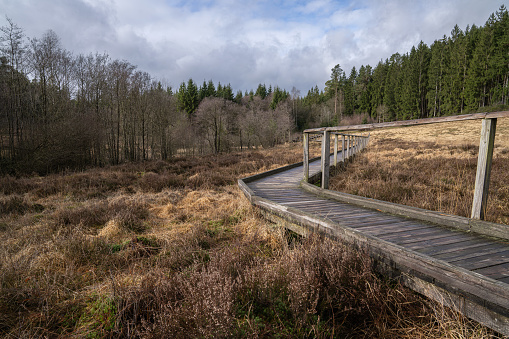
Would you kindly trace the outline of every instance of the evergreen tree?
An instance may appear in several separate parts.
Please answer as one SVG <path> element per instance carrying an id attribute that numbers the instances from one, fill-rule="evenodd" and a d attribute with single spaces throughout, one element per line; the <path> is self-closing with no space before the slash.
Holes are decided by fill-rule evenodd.
<path id="1" fill-rule="evenodd" d="M 207 86 L 207 97 L 212 97 L 216 96 L 216 91 L 215 86 L 212 80 L 209 80 Z"/>
<path id="2" fill-rule="evenodd" d="M 351 70 L 349 77 L 345 79 L 344 85 L 343 87 L 344 97 L 345 115 L 354 115 L 356 106 L 355 93 L 355 88 L 357 73 L 355 66 Z"/>
<path id="3" fill-rule="evenodd" d="M 431 53 L 430 62 L 428 70 L 427 100 L 430 113 L 433 117 L 442 115 L 441 111 L 443 99 L 443 91 L 445 60 L 444 62 L 445 42 L 445 36 L 444 39 L 435 41 L 431 47 L 430 52 Z"/>
<path id="4" fill-rule="evenodd" d="M 397 100 L 398 96 L 397 93 L 402 89 L 398 81 L 402 63 L 402 56 L 398 53 L 394 53 L 388 61 L 386 59 L 388 76 L 384 87 L 384 100 L 383 104 L 386 106 L 387 116 L 387 120 L 392 120 L 395 118 L 399 108 Z"/>
<path id="5" fill-rule="evenodd" d="M 357 77 L 355 89 L 356 97 L 356 105 L 359 109 L 361 113 L 366 113 L 371 114 L 371 104 L 369 86 L 372 80 L 372 70 L 371 66 L 367 65 L 367 66 L 362 65 L 359 70 L 359 73 Z"/>
<path id="6" fill-rule="evenodd" d="M 255 93 L 255 96 L 257 96 L 261 97 L 262 100 L 266 98 L 268 94 L 267 91 L 265 84 L 259 84 L 259 85 Z"/>
<path id="7" fill-rule="evenodd" d="M 236 95 L 234 99 L 235 102 L 239 104 L 241 103 L 243 96 L 242 92 L 243 91 L 239 90 Z M 246 94 L 247 96 L 247 92 L 246 90 Z"/>
<path id="8" fill-rule="evenodd" d="M 223 87 L 219 81 L 218 83 L 217 89 L 215 95 L 215 96 L 221 98 L 223 97 Z"/>
<path id="9" fill-rule="evenodd" d="M 385 83 L 387 75 L 387 68 L 386 64 L 380 61 L 377 66 L 373 71 L 372 77 L 372 81 L 368 86 L 370 94 L 371 104 L 372 110 L 371 117 L 375 118 L 380 122 L 385 121 L 385 117 L 381 115 L 382 111 L 382 106 L 384 102 L 384 91 Z"/>
<path id="10" fill-rule="evenodd" d="M 334 116 L 337 122 L 342 121 L 342 110 L 340 109 L 338 115 L 338 101 L 340 89 L 340 79 L 343 71 L 339 64 L 336 64 L 331 70 L 331 75 L 330 79 L 325 84 L 325 91 L 329 97 L 334 97 Z"/>
<path id="11" fill-rule="evenodd" d="M 430 61 L 430 49 L 425 43 L 421 41 L 418 46 L 415 57 L 416 59 L 418 73 L 417 82 L 417 98 L 418 102 L 417 113 L 416 118 L 423 118 L 428 117 L 428 107 L 426 98 L 427 96 L 428 74 L 429 65 Z"/>
<path id="12" fill-rule="evenodd" d="M 198 93 L 199 91 L 199 100 L 201 101 L 208 96 L 208 90 L 206 81 L 204 80 L 203 84 L 200 87 Z"/>
<path id="13" fill-rule="evenodd" d="M 227 100 L 232 101 L 234 100 L 234 96 L 233 91 L 230 84 L 229 84 L 223 87 L 223 89 L 222 98 Z"/>
<path id="14" fill-rule="evenodd" d="M 276 86 L 273 93 L 272 100 L 270 106 L 273 110 L 276 109 L 277 105 L 282 101 L 286 100 L 288 98 L 289 94 L 285 90 L 281 90 L 278 86 Z"/>
<path id="15" fill-rule="evenodd" d="M 183 82 L 180 86 L 178 94 L 178 108 L 184 111 L 190 116 L 194 113 L 197 108 L 199 104 L 199 96 L 198 89 L 191 77 L 188 81 L 187 85 Z"/>

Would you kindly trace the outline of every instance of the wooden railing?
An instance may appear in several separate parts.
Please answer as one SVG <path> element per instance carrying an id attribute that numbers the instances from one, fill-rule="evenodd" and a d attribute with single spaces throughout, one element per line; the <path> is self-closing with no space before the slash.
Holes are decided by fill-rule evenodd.
<path id="1" fill-rule="evenodd" d="M 345 163 L 351 157 L 366 147 L 369 141 L 369 135 L 366 136 L 340 133 L 326 130 L 320 133 L 304 131 L 303 140 L 304 162 L 303 160 L 304 174 L 304 178 L 305 182 L 309 182 L 309 142 L 311 134 L 322 134 L 321 143 L 321 187 L 327 190 L 329 186 L 330 166 L 330 143 L 331 135 L 334 135 L 333 166 L 337 166 L 339 162 Z M 338 154 L 339 138 L 341 135 L 341 159 L 338 159 Z"/>
<path id="2" fill-rule="evenodd" d="M 322 134 L 322 155 L 321 159 L 322 163 L 321 167 L 322 177 L 321 187 L 327 190 L 329 179 L 330 156 L 325 156 L 330 147 L 330 134 L 335 134 L 335 152 L 334 163 L 337 164 L 337 136 L 346 131 L 362 131 L 381 128 L 410 126 L 437 123 L 483 119 L 480 142 L 475 186 L 471 217 L 473 219 L 477 219 L 484 220 L 488 195 L 494 144 L 496 130 L 497 118 L 509 117 L 509 111 L 501 111 L 503 112 L 480 113 L 412 120 L 370 124 L 308 129 L 304 131 L 304 179 L 307 183 L 309 179 L 309 134 Z M 359 142 L 363 137 L 362 147 L 366 146 L 369 136 L 355 136 L 354 142 Z M 347 142 L 347 146 L 342 155 L 349 154 L 351 147 L 349 147 Z M 344 149 L 345 142 L 345 134 L 342 140 Z"/>

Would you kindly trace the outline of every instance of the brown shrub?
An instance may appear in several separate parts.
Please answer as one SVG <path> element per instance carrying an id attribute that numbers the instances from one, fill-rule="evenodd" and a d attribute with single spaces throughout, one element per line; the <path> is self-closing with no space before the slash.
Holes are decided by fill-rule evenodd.
<path id="1" fill-rule="evenodd" d="M 19 214 L 23 214 L 27 211 L 31 209 L 31 204 L 27 203 L 23 197 L 18 195 L 11 195 L 7 196 L 0 196 L 0 215 L 5 214 L 12 214 L 10 213 Z"/>
<path id="2" fill-rule="evenodd" d="M 105 224 L 109 219 L 108 203 L 104 201 L 73 207 L 60 207 L 53 215 L 53 217 L 57 223 L 63 226 L 80 224 L 86 227 L 95 227 Z"/>
<path id="3" fill-rule="evenodd" d="M 122 195 L 111 200 L 108 204 L 109 215 L 116 219 L 119 224 L 122 228 L 136 232 L 140 232 L 144 230 L 145 226 L 143 222 L 149 215 L 148 204 L 141 198 L 136 196 L 132 197 L 127 197 Z"/>
<path id="4" fill-rule="evenodd" d="M 185 186 L 185 182 L 182 178 L 182 176 L 167 172 L 165 172 L 158 174 L 153 172 L 145 173 L 139 181 L 139 185 L 143 192 L 159 192 L 167 188 L 177 188 Z"/>

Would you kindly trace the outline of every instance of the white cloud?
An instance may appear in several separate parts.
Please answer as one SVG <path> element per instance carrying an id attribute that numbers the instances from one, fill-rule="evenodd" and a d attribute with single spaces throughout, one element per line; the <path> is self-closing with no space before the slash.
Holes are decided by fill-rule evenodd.
<path id="1" fill-rule="evenodd" d="M 348 74 L 351 67 L 369 64 L 375 67 L 379 60 L 387 58 L 395 52 L 406 53 L 421 40 L 428 44 L 450 32 L 456 23 L 463 29 L 469 24 L 483 25 L 491 13 L 496 11 L 500 4 L 494 0 L 425 0 L 407 1 L 349 0 L 279 1 L 263 0 L 244 2 L 232 0 L 148 0 L 141 2 L 137 0 L 0 0 L 0 9 L 24 30 L 29 37 L 40 37 L 47 29 L 53 29 L 60 36 L 63 46 L 74 53 L 107 52 L 112 58 L 127 60 L 157 78 L 166 79 L 175 87 L 190 77 L 200 84 L 204 79 L 231 83 L 234 89 L 248 90 L 262 83 L 278 85 L 289 90 L 295 85 L 303 93 L 316 85 L 322 88 L 333 66 L 339 63 Z M 0 25 L 6 21 L 0 17 Z"/>

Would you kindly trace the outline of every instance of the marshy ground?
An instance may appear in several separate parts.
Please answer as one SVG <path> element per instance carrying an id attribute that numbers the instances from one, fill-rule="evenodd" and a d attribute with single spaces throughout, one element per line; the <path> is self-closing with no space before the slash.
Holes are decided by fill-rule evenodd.
<path id="1" fill-rule="evenodd" d="M 174 337 L 303 337 L 436 338 L 492 337 L 490 331 L 374 273 L 373 263 L 366 255 L 332 241 L 318 238 L 301 239 L 265 221 L 243 196 L 236 185 L 236 179 L 302 160 L 301 144 L 291 144 L 268 150 L 255 150 L 234 154 L 125 165 L 38 177 L 0 177 L 0 336 L 5 337 Z M 384 181 L 365 166 L 371 161 L 392 165 L 396 162 L 388 148 L 398 146 L 398 167 L 428 152 L 418 143 L 387 141 L 402 138 L 391 130 L 377 134 L 366 151 L 332 180 L 351 182 L 344 176 L 364 171 L 360 176 L 374 185 L 373 192 L 385 189 Z M 441 194 L 453 190 L 468 179 L 450 181 L 448 173 L 445 179 L 437 178 Z M 459 145 L 440 152 L 451 155 L 441 164 L 447 164 L 458 152 L 470 154 L 476 147 Z M 406 179 L 386 170 L 387 180 L 410 181 L 415 164 L 407 165 Z M 438 162 L 433 173 L 445 167 Z M 463 165 L 452 165 L 453 169 L 463 170 Z M 378 150 L 381 155 L 368 157 Z M 407 193 L 406 203 L 413 194 Z M 381 193 L 385 197 L 394 193 Z"/>

